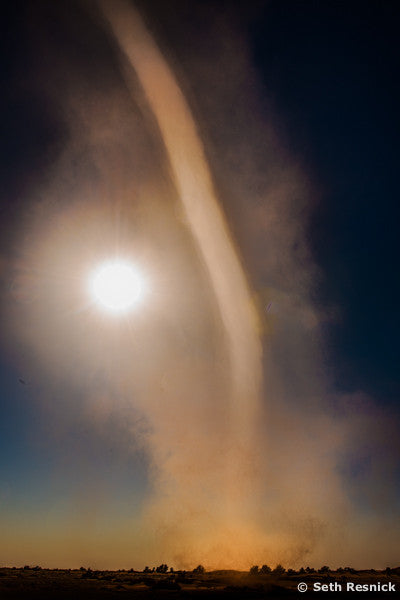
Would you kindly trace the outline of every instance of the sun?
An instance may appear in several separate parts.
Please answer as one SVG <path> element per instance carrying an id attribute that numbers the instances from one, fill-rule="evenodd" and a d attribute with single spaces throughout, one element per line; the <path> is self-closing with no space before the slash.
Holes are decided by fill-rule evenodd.
<path id="1" fill-rule="evenodd" d="M 89 287 L 92 298 L 103 308 L 112 313 L 123 313 L 128 311 L 133 308 L 141 299 L 143 292 L 143 278 L 137 269 L 129 263 L 118 260 L 105 262 L 98 266 L 92 273 L 89 280 Z"/>

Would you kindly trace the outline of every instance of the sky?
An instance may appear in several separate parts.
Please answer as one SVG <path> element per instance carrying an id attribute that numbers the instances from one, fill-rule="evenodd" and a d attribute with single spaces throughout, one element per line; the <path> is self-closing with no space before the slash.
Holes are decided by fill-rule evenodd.
<path id="1" fill-rule="evenodd" d="M 330 1 L 168 2 L 25 1 L 9 3 L 1 30 L 1 95 L 0 378 L 0 565 L 38 564 L 51 567 L 141 568 L 166 562 L 176 568 L 249 568 L 252 564 L 375 567 L 397 566 L 399 483 L 399 351 L 396 141 L 399 133 L 398 12 L 395 1 Z M 106 313 L 91 299 L 87 283 L 94 268 L 111 257 L 132 261 L 144 275 L 146 292 L 135 310 L 120 317 Z"/>

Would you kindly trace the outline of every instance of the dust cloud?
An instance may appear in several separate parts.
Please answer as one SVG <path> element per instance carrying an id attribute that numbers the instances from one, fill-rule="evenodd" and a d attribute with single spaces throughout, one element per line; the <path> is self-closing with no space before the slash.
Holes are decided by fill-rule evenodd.
<path id="1" fill-rule="evenodd" d="M 155 3 L 143 8 L 143 18 L 129 2 L 75 5 L 73 18 L 44 3 L 36 16 L 39 34 L 37 73 L 47 99 L 55 106 L 68 133 L 49 173 L 32 188 L 7 268 L 12 284 L 4 313 L 7 339 L 16 357 L 23 355 L 37 385 L 37 401 L 44 421 L 52 424 L 48 444 L 56 446 L 66 423 L 80 419 L 103 446 L 112 443 L 146 469 L 142 500 L 125 513 L 105 517 L 100 498 L 106 503 L 112 484 L 102 472 L 100 450 L 95 479 L 92 472 L 79 490 L 73 482 L 68 507 L 58 520 L 54 515 L 46 530 L 31 523 L 22 530 L 15 523 L 4 530 L 15 560 L 32 560 L 18 549 L 36 547 L 36 562 L 53 566 L 136 567 L 164 562 L 183 568 L 248 568 L 254 564 L 375 566 L 394 565 L 396 532 L 391 519 L 394 497 L 390 481 L 396 465 L 390 445 L 384 442 L 390 419 L 362 394 L 340 396 L 333 391 L 324 348 L 323 324 L 338 316 L 333 308 L 317 306 L 314 299 L 320 276 L 307 240 L 310 214 L 320 195 L 300 157 L 291 155 L 277 107 L 273 108 L 253 66 L 244 28 L 224 13 L 199 7 L 176 22 L 171 11 Z M 147 277 L 147 301 L 120 321 L 101 312 L 87 293 L 89 272 L 110 255 L 133 261 Z M 64 38 L 56 41 L 43 23 L 49 12 L 64 26 Z M 89 448 L 84 440 L 69 459 L 79 473 Z M 85 38 L 71 55 L 69 40 Z M 97 525 L 88 516 L 98 508 Z"/>

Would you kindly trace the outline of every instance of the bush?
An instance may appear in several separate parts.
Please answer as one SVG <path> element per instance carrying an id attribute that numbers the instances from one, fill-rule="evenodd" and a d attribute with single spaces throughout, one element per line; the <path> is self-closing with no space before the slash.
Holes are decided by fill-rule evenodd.
<path id="1" fill-rule="evenodd" d="M 198 565 L 194 570 L 193 568 L 193 573 L 196 574 L 203 574 L 205 573 L 205 569 L 202 565 Z"/>
<path id="2" fill-rule="evenodd" d="M 278 564 L 272 572 L 274 575 L 278 575 L 279 576 L 284 574 L 285 572 L 285 568 L 280 564 Z"/>
<path id="3" fill-rule="evenodd" d="M 322 574 L 327 573 L 331 570 L 330 569 L 329 566 L 325 565 L 321 567 L 318 572 Z"/>
<path id="4" fill-rule="evenodd" d="M 315 573 L 315 569 L 308 566 L 307 566 L 305 570 L 307 574 Z"/>
<path id="5" fill-rule="evenodd" d="M 159 573 L 166 573 L 168 572 L 168 568 L 167 564 L 162 564 L 156 568 L 156 572 Z"/>
<path id="6" fill-rule="evenodd" d="M 256 565 L 251 567 L 249 573 L 250 571 L 250 575 L 258 575 L 259 573 L 259 569 L 258 565 Z"/>
<path id="7" fill-rule="evenodd" d="M 264 564 L 261 568 L 260 570 L 260 574 L 269 574 L 271 573 L 271 569 L 268 565 Z"/>

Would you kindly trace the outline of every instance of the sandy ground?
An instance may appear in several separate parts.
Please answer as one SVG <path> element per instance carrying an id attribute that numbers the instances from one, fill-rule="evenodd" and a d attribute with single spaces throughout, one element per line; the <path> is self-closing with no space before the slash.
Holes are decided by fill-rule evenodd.
<path id="1" fill-rule="evenodd" d="M 400 598 L 400 569 L 394 569 L 391 573 L 366 571 L 348 573 L 338 572 L 331 572 L 327 574 L 286 574 L 281 577 L 259 575 L 251 576 L 245 573 L 231 571 L 213 572 L 198 576 L 191 573 L 147 574 L 139 572 L 123 571 L 57 570 L 34 568 L 0 568 L 0 599 L 48 600 L 53 599 L 121 599 L 146 600 L 166 599 L 205 599 L 209 598 L 222 599 L 270 599 L 286 597 L 297 598 L 339 598 L 343 600 L 350 598 Z M 358 584 L 386 584 L 390 583 L 395 587 L 395 591 L 366 592 L 346 591 L 347 582 Z M 332 587 L 336 582 L 342 586 L 342 591 L 329 590 L 318 592 L 313 591 L 314 581 Z M 307 583 L 308 591 L 302 593 L 297 590 L 298 582 Z"/>

